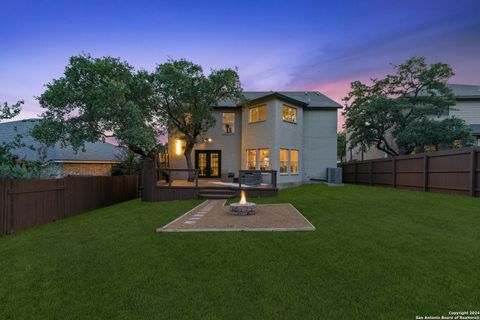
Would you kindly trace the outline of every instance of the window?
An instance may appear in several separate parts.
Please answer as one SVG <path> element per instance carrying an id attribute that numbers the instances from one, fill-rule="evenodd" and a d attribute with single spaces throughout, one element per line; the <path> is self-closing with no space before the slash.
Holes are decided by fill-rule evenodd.
<path id="1" fill-rule="evenodd" d="M 293 175 L 293 173 L 298 173 L 299 171 L 298 165 L 299 151 L 297 150 L 290 150 L 290 171 Z"/>
<path id="2" fill-rule="evenodd" d="M 232 134 L 234 133 L 235 113 L 222 113 L 222 123 L 223 133 L 226 134 Z"/>
<path id="3" fill-rule="evenodd" d="M 280 149 L 280 158 L 279 156 L 280 162 L 280 174 L 284 173 L 288 173 L 288 149 Z"/>
<path id="4" fill-rule="evenodd" d="M 296 123 L 297 108 L 291 107 L 287 105 L 283 105 L 282 116 L 283 121 L 294 123 Z"/>
<path id="5" fill-rule="evenodd" d="M 257 122 L 261 121 L 265 121 L 267 118 L 267 106 L 265 105 L 261 106 L 255 107 L 249 109 L 249 123 Z"/>
<path id="6" fill-rule="evenodd" d="M 259 150 L 260 154 L 260 159 L 259 157 L 260 163 L 260 170 L 264 171 L 270 169 L 270 164 L 269 149 L 261 149 Z"/>
<path id="7" fill-rule="evenodd" d="M 250 149 L 252 150 L 247 150 L 247 170 L 255 170 L 256 168 L 256 150 L 254 149 Z"/>

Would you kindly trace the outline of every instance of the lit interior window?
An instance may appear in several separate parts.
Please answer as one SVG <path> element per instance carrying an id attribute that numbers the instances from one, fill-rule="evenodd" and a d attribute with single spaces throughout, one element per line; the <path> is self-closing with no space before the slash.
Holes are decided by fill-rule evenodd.
<path id="1" fill-rule="evenodd" d="M 254 149 L 250 149 L 252 150 L 247 150 L 247 170 L 255 170 L 256 168 L 256 150 Z"/>
<path id="2" fill-rule="evenodd" d="M 299 170 L 298 165 L 299 151 L 297 150 L 290 150 L 290 172 L 293 173 L 298 173 Z"/>
<path id="3" fill-rule="evenodd" d="M 280 149 L 280 168 L 279 168 L 280 173 L 287 173 L 288 171 L 288 149 Z"/>
<path id="4" fill-rule="evenodd" d="M 266 170 L 270 170 L 270 164 L 269 149 L 260 149 L 259 152 L 260 153 L 259 158 L 260 163 L 259 164 L 260 166 L 260 170 L 264 171 Z"/>
<path id="5" fill-rule="evenodd" d="M 234 132 L 235 117 L 235 113 L 222 113 L 222 123 L 223 133 L 226 134 L 233 134 Z"/>
<path id="6" fill-rule="evenodd" d="M 295 123 L 297 122 L 297 109 L 289 106 L 287 105 L 283 105 L 282 116 L 283 121 Z"/>
<path id="7" fill-rule="evenodd" d="M 249 109 L 249 121 L 250 123 L 254 122 L 265 121 L 267 118 L 267 106 L 265 105 L 261 106 L 255 107 Z"/>

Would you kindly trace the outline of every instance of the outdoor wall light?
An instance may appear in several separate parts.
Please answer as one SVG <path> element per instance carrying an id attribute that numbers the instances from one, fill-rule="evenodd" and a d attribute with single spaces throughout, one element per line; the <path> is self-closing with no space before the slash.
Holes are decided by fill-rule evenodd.
<path id="1" fill-rule="evenodd" d="M 210 143 L 212 142 L 212 138 L 207 138 L 207 142 Z"/>
<path id="2" fill-rule="evenodd" d="M 182 141 L 183 140 L 177 139 L 175 141 L 175 154 L 177 155 L 181 155 L 183 150 Z"/>

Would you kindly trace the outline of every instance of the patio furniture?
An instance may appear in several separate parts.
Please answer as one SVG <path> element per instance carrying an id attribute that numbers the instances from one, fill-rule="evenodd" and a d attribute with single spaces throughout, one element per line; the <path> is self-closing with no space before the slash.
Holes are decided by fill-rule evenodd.
<path id="1" fill-rule="evenodd" d="M 262 175 L 260 170 L 249 170 L 251 171 L 241 173 L 241 183 L 248 185 L 257 185 L 261 184 L 262 180 Z"/>
<path id="2" fill-rule="evenodd" d="M 226 172 L 222 172 L 222 179 L 220 179 L 224 182 L 234 182 L 235 175 L 236 174 L 232 172 L 228 172 L 224 171 Z"/>

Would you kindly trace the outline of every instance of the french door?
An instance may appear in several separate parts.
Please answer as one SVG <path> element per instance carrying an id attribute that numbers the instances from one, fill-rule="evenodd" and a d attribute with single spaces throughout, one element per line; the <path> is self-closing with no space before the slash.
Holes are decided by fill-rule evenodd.
<path id="1" fill-rule="evenodd" d="M 220 178 L 221 170 L 221 150 L 195 150 L 195 168 L 198 169 L 198 176 L 201 178 Z"/>

